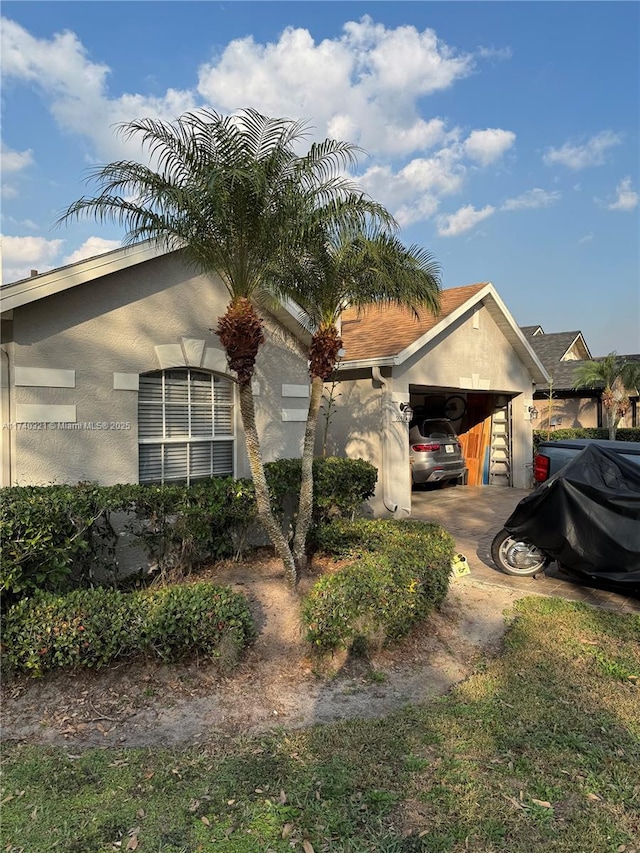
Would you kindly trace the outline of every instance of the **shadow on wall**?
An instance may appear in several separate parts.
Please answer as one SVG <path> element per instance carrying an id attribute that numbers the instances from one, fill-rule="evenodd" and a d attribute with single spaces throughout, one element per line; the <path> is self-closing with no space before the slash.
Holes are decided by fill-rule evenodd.
<path id="1" fill-rule="evenodd" d="M 334 393 L 336 404 L 329 412 L 328 395 L 326 389 L 319 418 L 316 450 L 316 454 L 322 454 L 322 446 L 325 442 L 327 456 L 347 456 L 351 458 L 361 458 L 378 466 L 378 460 L 382 422 L 379 392 L 371 387 L 371 379 L 354 382 L 337 383 Z"/>

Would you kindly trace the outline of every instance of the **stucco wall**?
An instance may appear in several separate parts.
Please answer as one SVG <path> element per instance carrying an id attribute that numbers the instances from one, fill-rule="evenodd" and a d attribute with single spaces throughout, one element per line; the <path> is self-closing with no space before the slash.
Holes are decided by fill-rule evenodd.
<path id="1" fill-rule="evenodd" d="M 115 383 L 127 385 L 129 376 L 178 365 L 186 352 L 186 363 L 195 368 L 200 357 L 216 371 L 226 372 L 226 364 L 217 336 L 211 331 L 226 308 L 228 297 L 222 283 L 187 271 L 177 255 L 170 255 L 112 274 L 14 310 L 11 367 L 12 482 L 23 484 L 91 480 L 106 484 L 138 481 L 137 390 L 114 389 L 114 374 L 124 374 Z M 306 356 L 289 333 L 270 318 L 266 318 L 267 342 L 259 354 L 255 388 L 256 415 L 266 460 L 300 455 L 304 423 L 296 420 L 283 422 L 283 409 L 306 409 L 307 399 L 283 397 L 283 384 L 307 386 Z M 15 422 L 24 405 L 75 407 L 75 424 L 108 424 L 108 429 L 62 429 L 46 423 L 29 428 Z M 15 386 L 16 366 L 19 380 L 33 368 L 48 369 L 53 377 L 74 387 Z M 236 469 L 239 477 L 249 474 L 239 414 L 236 406 Z M 158 352 L 155 348 L 173 345 L 174 349 Z"/>
<path id="2" fill-rule="evenodd" d="M 408 402 L 410 385 L 505 394 L 512 398 L 512 474 L 514 486 L 524 488 L 531 484 L 532 427 L 527 408 L 532 404 L 533 384 L 529 371 L 486 309 L 482 307 L 466 314 L 439 336 L 402 364 L 382 369 L 379 379 L 366 370 L 342 374 L 343 378 L 336 390 L 336 406 L 328 432 L 328 451 L 366 459 L 379 468 L 378 487 L 371 506 L 376 514 L 394 513 L 400 517 L 408 515 L 411 507 L 411 490 L 407 426 L 400 419 L 399 402 Z"/>

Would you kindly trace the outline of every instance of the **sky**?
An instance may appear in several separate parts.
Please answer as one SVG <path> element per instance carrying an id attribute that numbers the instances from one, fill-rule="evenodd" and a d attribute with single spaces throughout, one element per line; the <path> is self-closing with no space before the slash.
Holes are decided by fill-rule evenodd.
<path id="1" fill-rule="evenodd" d="M 204 105 L 226 114 L 249 107 L 271 116 L 305 120 L 309 126 L 308 143 L 328 137 L 354 142 L 364 150 L 352 174 L 360 186 L 395 215 L 403 242 L 427 248 L 441 264 L 444 289 L 491 280 L 518 325 L 541 325 L 545 332 L 582 331 L 592 355 L 640 352 L 640 4 L 633 2 L 384 2 L 208 2 L 141 0 L 137 2 L 2 2 L 2 197 L 3 283 L 119 247 L 124 233 L 117 227 L 86 221 L 55 228 L 56 218 L 72 201 L 92 191 L 86 180 L 90 168 L 118 159 L 144 157 L 133 143 L 124 144 L 114 126 L 148 115 L 170 120 Z"/>

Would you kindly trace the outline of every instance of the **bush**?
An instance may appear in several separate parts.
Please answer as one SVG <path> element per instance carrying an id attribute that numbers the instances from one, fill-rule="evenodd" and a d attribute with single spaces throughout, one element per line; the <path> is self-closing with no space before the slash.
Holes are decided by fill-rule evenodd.
<path id="1" fill-rule="evenodd" d="M 30 593 L 37 589 L 64 591 L 70 588 L 73 576 L 90 573 L 92 564 L 101 556 L 104 561 L 111 555 L 115 540 L 109 542 L 110 531 L 105 523 L 109 501 L 103 489 L 89 484 L 74 486 L 17 487 L 3 489 L 0 505 L 0 539 L 2 543 L 2 566 L 0 570 L 0 590 L 4 596 L 8 593 L 17 596 Z M 104 541 L 101 547 L 97 545 L 98 532 L 102 528 Z"/>
<path id="2" fill-rule="evenodd" d="M 100 667 L 120 659 L 137 655 L 147 655 L 167 661 L 175 661 L 192 654 L 200 654 L 210 658 L 223 658 L 226 663 L 234 663 L 243 648 L 255 638 L 255 629 L 245 597 L 226 588 L 202 582 L 201 583 L 128 593 L 107 589 L 76 590 L 65 595 L 42 592 L 13 606 L 5 615 L 3 629 L 3 662 L 11 668 L 38 676 L 48 670 L 60 667 Z"/>
<path id="3" fill-rule="evenodd" d="M 374 494 L 377 477 L 377 468 L 362 459 L 350 459 L 339 457 L 315 457 L 313 464 L 314 486 L 314 512 L 313 521 L 315 526 L 321 525 L 336 517 L 353 518 L 361 508 L 363 503 Z M 269 488 L 275 504 L 281 515 L 285 515 L 287 508 L 292 512 L 296 511 L 301 479 L 301 459 L 286 459 L 268 463 L 265 467 Z"/>
<path id="4" fill-rule="evenodd" d="M 255 491 L 251 479 L 214 478 L 186 486 L 121 485 L 105 487 L 90 483 L 36 487 L 10 487 L 0 491 L 0 541 L 4 544 L 0 572 L 0 593 L 3 607 L 41 590 L 60 593 L 93 585 L 98 577 L 110 577 L 115 587 L 118 578 L 117 535 L 111 522 L 114 514 L 127 512 L 132 543 L 143 547 L 149 563 L 155 563 L 162 574 L 174 570 L 186 574 L 201 562 L 233 555 L 238 559 L 247 545 L 249 533 L 256 519 Z M 364 500 L 372 496 L 377 476 L 376 468 L 361 460 L 319 459 L 314 461 L 316 510 L 314 518 L 317 524 L 335 515 L 353 516 Z M 301 460 L 283 460 L 267 465 L 267 475 L 277 512 L 281 518 L 291 514 L 299 493 Z"/>
<path id="5" fill-rule="evenodd" d="M 401 637 L 442 603 L 447 594 L 455 543 L 451 536 L 439 526 L 422 522 L 360 519 L 355 521 L 338 520 L 318 530 L 317 540 L 320 550 L 329 555 L 352 558 L 353 562 L 333 574 L 327 575 L 318 582 L 304 601 L 302 615 L 307 631 L 307 640 L 319 650 L 324 651 L 372 641 L 383 642 Z"/>
<path id="6" fill-rule="evenodd" d="M 609 432 L 607 428 L 567 428 L 565 429 L 554 429 L 549 433 L 546 429 L 534 430 L 533 434 L 534 452 L 535 453 L 541 441 L 557 441 L 569 439 L 609 439 Z M 625 441 L 640 441 L 640 428 L 619 428 L 616 432 L 616 440 Z"/>
<path id="7" fill-rule="evenodd" d="M 119 485 L 106 488 L 85 482 L 75 486 L 15 487 L 2 490 L 0 506 L 0 537 L 3 551 L 0 572 L 0 590 L 3 608 L 20 598 L 42 590 L 60 593 L 93 585 L 97 576 L 111 578 L 113 586 L 118 580 L 117 536 L 112 524 L 113 514 L 126 513 L 131 518 L 127 526 L 133 544 L 142 546 L 150 563 L 155 563 L 161 572 L 176 568 L 185 573 L 202 561 L 240 553 L 246 542 L 248 531 L 256 515 L 252 481 L 215 477 L 189 486 Z"/>

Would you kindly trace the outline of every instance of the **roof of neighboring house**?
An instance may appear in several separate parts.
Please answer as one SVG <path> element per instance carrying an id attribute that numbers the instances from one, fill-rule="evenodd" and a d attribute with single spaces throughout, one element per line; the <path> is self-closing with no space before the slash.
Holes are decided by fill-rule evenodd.
<path id="1" fill-rule="evenodd" d="M 544 334 L 541 326 L 538 325 L 534 326 L 520 326 L 521 330 L 526 337 L 532 336 L 536 334 Z"/>
<path id="2" fill-rule="evenodd" d="M 521 330 L 552 378 L 553 388 L 559 390 L 568 390 L 573 388 L 576 368 L 586 360 L 591 360 L 591 355 L 581 331 L 574 331 L 551 333 L 544 333 L 540 326 L 523 326 Z M 587 359 L 571 359 L 565 358 L 576 345 L 587 355 Z M 548 384 L 543 387 L 548 389 Z"/>
<path id="3" fill-rule="evenodd" d="M 463 315 L 481 304 L 485 306 L 500 329 L 527 366 L 536 384 L 549 381 L 543 365 L 520 330 L 490 281 L 461 287 L 444 290 L 441 294 L 441 309 L 437 315 L 425 310 L 420 311 L 418 319 L 409 309 L 392 306 L 377 305 L 359 310 L 352 308 L 342 313 L 341 335 L 345 353 L 339 369 L 400 364 L 444 331 Z"/>

